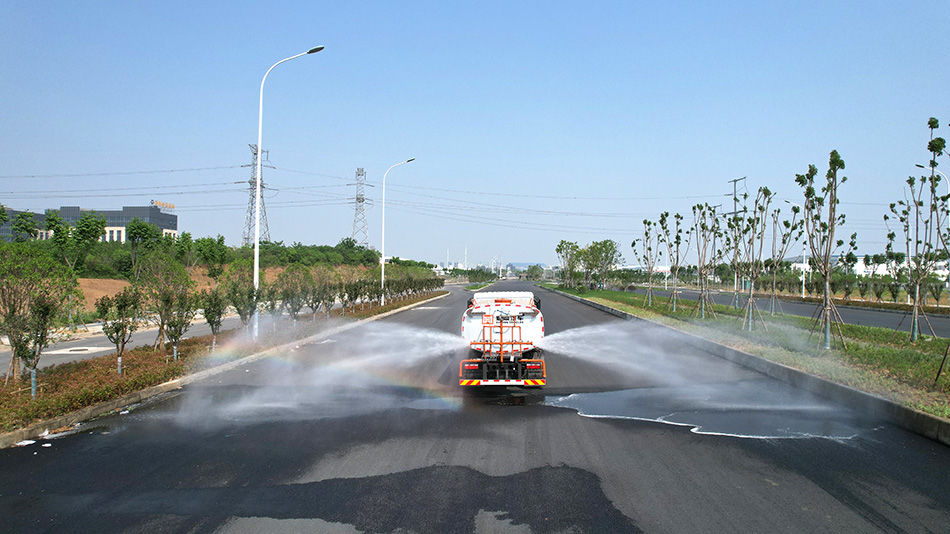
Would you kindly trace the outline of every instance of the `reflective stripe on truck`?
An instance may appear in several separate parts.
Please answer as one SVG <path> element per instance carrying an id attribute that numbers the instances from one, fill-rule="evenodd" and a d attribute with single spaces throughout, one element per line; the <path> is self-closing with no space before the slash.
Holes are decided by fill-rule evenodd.
<path id="1" fill-rule="evenodd" d="M 545 379 L 527 379 L 523 380 L 459 380 L 459 386 L 489 386 L 493 385 L 506 386 L 541 386 L 545 385 Z"/>

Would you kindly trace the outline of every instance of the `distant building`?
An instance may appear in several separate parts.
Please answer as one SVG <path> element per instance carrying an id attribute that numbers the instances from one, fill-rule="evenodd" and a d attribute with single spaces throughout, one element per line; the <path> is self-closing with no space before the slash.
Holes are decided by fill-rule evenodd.
<path id="1" fill-rule="evenodd" d="M 161 229 L 163 235 L 178 237 L 177 216 L 154 204 L 144 206 L 126 206 L 119 210 L 96 210 L 84 209 L 77 206 L 63 206 L 55 210 L 62 219 L 74 226 L 84 213 L 93 213 L 103 216 L 106 220 L 106 227 L 100 241 L 112 241 L 125 242 L 126 238 L 125 231 L 126 226 L 135 218 L 154 225 Z M 0 240 L 7 241 L 12 241 L 12 223 L 15 217 L 23 211 L 7 209 L 9 220 L 0 227 Z M 39 229 L 38 239 L 45 240 L 50 237 L 50 233 L 45 230 L 45 213 L 32 213 Z"/>

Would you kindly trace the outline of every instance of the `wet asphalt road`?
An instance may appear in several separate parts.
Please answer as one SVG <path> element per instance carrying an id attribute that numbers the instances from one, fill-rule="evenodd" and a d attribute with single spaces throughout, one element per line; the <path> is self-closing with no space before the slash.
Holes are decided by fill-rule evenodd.
<path id="1" fill-rule="evenodd" d="M 549 387 L 539 391 L 511 390 L 462 395 L 454 385 L 460 355 L 458 322 L 467 294 L 455 288 L 447 298 L 210 379 L 143 407 L 85 424 L 79 433 L 0 452 L 0 532 L 139 532 L 616 532 L 831 531 L 946 532 L 950 517 L 950 448 L 879 422 L 865 420 L 850 411 L 717 358 L 682 347 L 674 338 L 648 327 L 623 321 L 542 290 Z M 526 289 L 525 285 L 507 281 L 490 289 Z"/>

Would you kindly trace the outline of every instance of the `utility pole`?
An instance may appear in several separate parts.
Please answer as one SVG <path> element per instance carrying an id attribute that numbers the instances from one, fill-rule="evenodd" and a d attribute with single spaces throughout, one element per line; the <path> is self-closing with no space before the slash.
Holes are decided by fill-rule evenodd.
<path id="1" fill-rule="evenodd" d="M 733 303 L 734 309 L 738 310 L 738 260 L 739 248 L 738 243 L 733 243 L 733 259 L 734 281 L 734 292 Z M 737 207 L 737 182 L 746 180 L 746 176 L 728 181 L 733 184 L 733 197 L 734 209 L 732 213 L 725 214 L 734 217 L 739 213 Z M 738 237 L 738 235 L 734 235 L 734 239 Z"/>
<path id="2" fill-rule="evenodd" d="M 356 194 L 354 198 L 355 208 L 352 235 L 352 239 L 359 245 L 368 249 L 368 227 L 365 212 L 365 207 L 366 201 L 365 196 L 366 176 L 363 168 L 356 168 L 356 183 L 346 185 L 356 185 Z"/>
<path id="3" fill-rule="evenodd" d="M 242 165 L 242 167 L 252 167 L 251 177 L 248 181 L 249 185 L 249 200 L 244 229 L 242 243 L 245 245 L 254 245 L 254 239 L 255 207 L 257 179 L 257 159 L 259 156 L 257 144 L 249 144 L 252 154 L 252 162 L 247 165 Z M 260 210 L 261 230 L 260 239 L 263 241 L 270 241 L 269 228 L 266 215 L 263 192 L 265 188 L 265 183 L 261 179 L 261 203 Z M 263 151 L 263 160 L 269 163 L 268 154 L 268 150 Z M 262 167 L 274 168 L 272 165 L 268 164 Z"/>

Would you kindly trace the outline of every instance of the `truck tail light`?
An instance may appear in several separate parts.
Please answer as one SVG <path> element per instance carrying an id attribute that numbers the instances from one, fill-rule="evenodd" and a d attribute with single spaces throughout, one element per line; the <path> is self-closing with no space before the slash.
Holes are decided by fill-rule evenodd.
<path id="1" fill-rule="evenodd" d="M 469 370 L 474 370 L 479 368 L 478 364 L 464 364 L 463 367 L 464 369 Z"/>
<path id="2" fill-rule="evenodd" d="M 529 369 L 540 369 L 541 367 L 541 363 L 535 362 L 528 362 L 530 363 L 526 363 L 526 368 Z"/>

